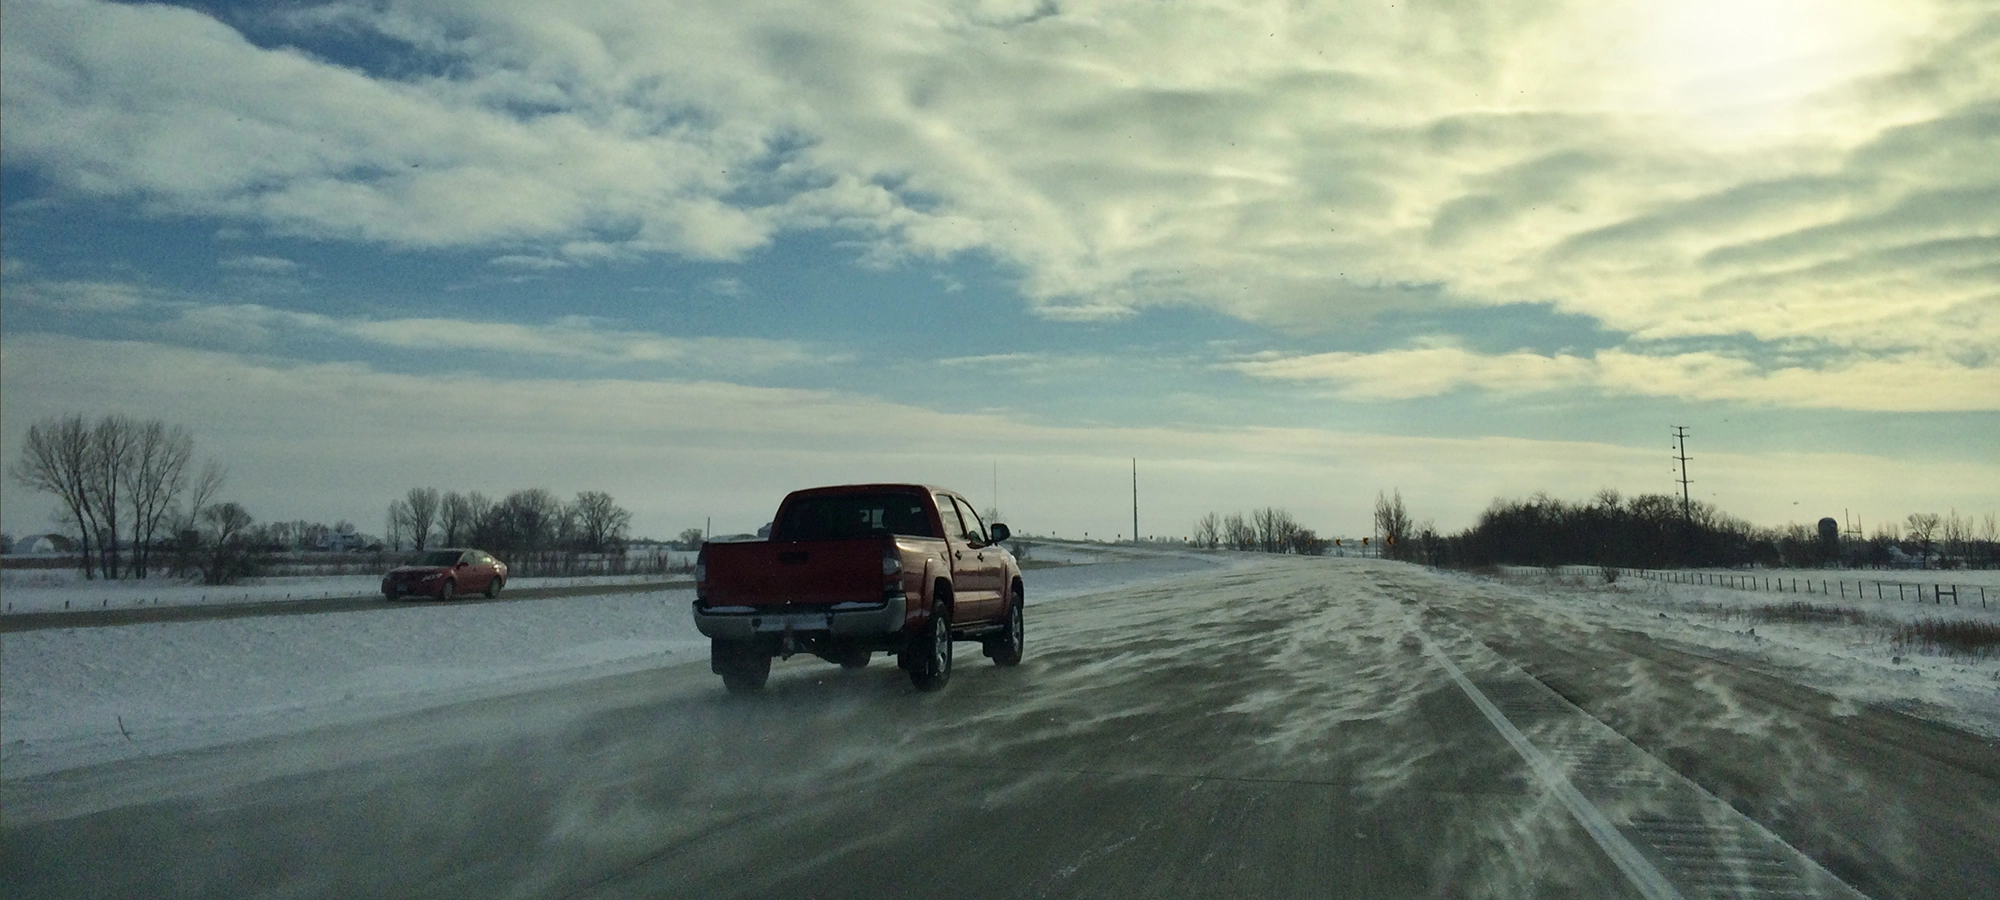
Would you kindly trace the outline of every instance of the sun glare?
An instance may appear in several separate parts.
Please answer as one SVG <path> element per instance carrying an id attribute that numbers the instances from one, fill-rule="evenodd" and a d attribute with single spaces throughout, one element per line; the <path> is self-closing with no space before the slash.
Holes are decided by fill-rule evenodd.
<path id="1" fill-rule="evenodd" d="M 1672 114 L 1724 133 L 1764 133 L 1792 131 L 1808 108 L 1845 84 L 1893 65 L 1929 16 L 1925 3 L 1900 0 L 1656 0 L 1625 6 L 1613 17 L 1607 89 L 1620 104 Z"/>

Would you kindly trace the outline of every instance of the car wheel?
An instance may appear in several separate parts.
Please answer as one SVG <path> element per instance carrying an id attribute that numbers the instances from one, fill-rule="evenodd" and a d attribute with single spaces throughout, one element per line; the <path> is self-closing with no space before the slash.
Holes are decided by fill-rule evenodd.
<path id="1" fill-rule="evenodd" d="M 729 693 L 741 695 L 760 691 L 767 683 L 772 661 L 771 655 L 758 645 L 748 643 L 716 640 L 712 644 L 712 669 L 722 677 L 726 689 Z"/>
<path id="2" fill-rule="evenodd" d="M 950 680 L 952 661 L 952 643 L 948 610 L 945 604 L 941 602 L 934 605 L 926 633 L 910 648 L 909 673 L 914 685 L 919 691 L 932 692 L 943 688 Z"/>
<path id="3" fill-rule="evenodd" d="M 488 582 L 484 592 L 485 596 L 490 599 L 497 598 L 504 584 L 504 579 L 496 576 Z"/>
<path id="4" fill-rule="evenodd" d="M 839 655 L 838 664 L 845 670 L 859 670 L 867 667 L 872 659 L 873 653 L 869 648 L 862 647 L 848 649 Z"/>
<path id="5" fill-rule="evenodd" d="M 439 599 L 442 601 L 451 601 L 454 597 L 456 588 L 453 580 L 447 579 L 442 582 L 439 588 Z"/>
<path id="6" fill-rule="evenodd" d="M 1008 608 L 1006 626 L 1001 636 L 989 640 L 984 648 L 986 655 L 998 665 L 1004 667 L 1017 665 L 1021 661 L 1024 651 L 1024 601 L 1020 592 L 1016 591 Z"/>

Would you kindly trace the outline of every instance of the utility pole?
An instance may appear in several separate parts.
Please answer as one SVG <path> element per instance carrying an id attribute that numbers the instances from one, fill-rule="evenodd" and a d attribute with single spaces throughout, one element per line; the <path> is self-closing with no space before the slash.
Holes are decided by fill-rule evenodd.
<path id="1" fill-rule="evenodd" d="M 1133 522 L 1134 543 L 1138 543 L 1139 539 L 1136 464 L 1136 458 L 1132 459 L 1132 465 Z"/>
<path id="2" fill-rule="evenodd" d="M 1680 475 L 1678 480 L 1683 490 L 1683 504 L 1684 520 L 1691 523 L 1691 502 L 1687 464 L 1689 460 L 1685 452 L 1685 439 L 1687 435 L 1687 426 L 1674 426 L 1675 432 L 1677 454 L 1675 458 L 1679 464 Z"/>

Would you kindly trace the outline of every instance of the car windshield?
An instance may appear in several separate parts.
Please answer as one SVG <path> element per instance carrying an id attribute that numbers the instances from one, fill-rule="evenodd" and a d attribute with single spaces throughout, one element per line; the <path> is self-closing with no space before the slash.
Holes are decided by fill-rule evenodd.
<path id="1" fill-rule="evenodd" d="M 772 540 L 815 540 L 865 537 L 877 535 L 937 536 L 921 495 L 904 493 L 865 493 L 798 498 L 788 505 L 772 532 Z"/>
<path id="2" fill-rule="evenodd" d="M 410 565 L 445 567 L 454 565 L 459 561 L 461 553 L 457 551 L 431 551 L 419 555 L 411 561 Z"/>

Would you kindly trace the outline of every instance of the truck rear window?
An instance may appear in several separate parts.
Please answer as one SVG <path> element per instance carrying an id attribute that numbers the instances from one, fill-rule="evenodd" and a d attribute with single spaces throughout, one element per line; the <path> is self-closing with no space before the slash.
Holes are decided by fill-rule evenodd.
<path id="1" fill-rule="evenodd" d="M 788 505 L 772 532 L 772 540 L 824 540 L 889 535 L 937 537 L 921 495 L 900 493 L 814 496 L 796 499 Z"/>

